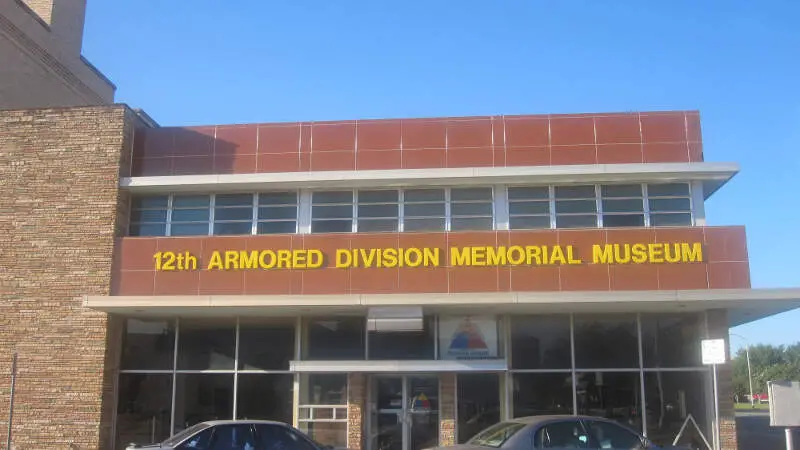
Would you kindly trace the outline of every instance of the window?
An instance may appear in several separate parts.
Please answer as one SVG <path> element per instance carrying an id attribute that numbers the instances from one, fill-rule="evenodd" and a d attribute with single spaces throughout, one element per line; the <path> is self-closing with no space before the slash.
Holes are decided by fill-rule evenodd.
<path id="1" fill-rule="evenodd" d="M 683 183 L 672 183 L 670 184 L 650 184 L 647 186 L 648 190 L 648 200 L 650 215 L 650 226 L 683 226 L 692 224 L 691 203 L 689 184 Z"/>
<path id="2" fill-rule="evenodd" d="M 574 420 L 564 421 L 549 423 L 540 428 L 537 432 L 534 439 L 535 444 L 535 448 L 554 448 L 558 449 L 571 448 L 589 448 L 589 437 L 581 422 Z M 629 447 L 618 447 L 628 449 Z"/>
<path id="3" fill-rule="evenodd" d="M 353 232 L 353 191 L 323 191 L 312 193 L 312 218 L 311 229 L 312 233 Z"/>
<path id="4" fill-rule="evenodd" d="M 592 184 L 591 186 L 556 186 L 554 190 L 555 196 L 556 228 L 572 228 L 593 227 L 597 227 L 597 206 L 595 198 L 595 188 Z"/>
<path id="5" fill-rule="evenodd" d="M 272 192 L 258 194 L 258 201 L 257 234 L 297 233 L 298 201 L 298 196 L 297 192 Z"/>
<path id="6" fill-rule="evenodd" d="M 210 201 L 211 197 L 208 195 L 174 195 L 172 201 L 171 221 L 169 232 L 171 236 L 209 235 Z"/>
<path id="7" fill-rule="evenodd" d="M 643 198 L 642 185 L 638 184 L 633 184 L 629 185 L 607 185 L 601 186 L 601 197 L 602 219 L 603 227 L 641 227 L 645 225 L 644 205 Z"/>
<path id="8" fill-rule="evenodd" d="M 511 230 L 520 229 L 539 229 L 551 227 L 550 210 L 550 189 L 546 186 L 541 187 L 508 187 L 509 214 L 509 225 Z"/>
<path id="9" fill-rule="evenodd" d="M 181 450 L 188 450 L 192 449 L 197 450 L 205 450 L 210 449 L 210 446 L 214 429 L 212 428 L 205 428 L 204 430 L 197 433 L 177 448 Z M 194 426 L 190 429 L 186 429 L 188 435 L 190 430 L 194 430 Z M 179 439 L 174 441 L 179 442 Z"/>
<path id="10" fill-rule="evenodd" d="M 358 317 L 338 317 L 310 319 L 306 322 L 305 335 L 304 359 L 311 360 L 363 360 L 365 356 L 365 347 L 366 321 L 364 316 Z"/>
<path id="11" fill-rule="evenodd" d="M 637 319 L 634 314 L 576 314 L 574 317 L 575 361 L 576 368 L 639 368 L 639 363 Z"/>
<path id="12" fill-rule="evenodd" d="M 298 410 L 299 414 L 299 428 L 315 441 L 324 445 L 329 445 L 337 447 L 346 447 L 347 433 L 347 374 L 318 374 L 301 374 L 300 379 L 300 394 Z"/>
<path id="13" fill-rule="evenodd" d="M 547 373 L 538 372 L 532 373 L 513 373 L 513 417 L 554 414 L 573 414 L 572 374 L 568 371 L 563 372 Z"/>
<path id="14" fill-rule="evenodd" d="M 128 318 L 125 323 L 125 333 L 123 337 L 121 368 L 126 369 L 171 370 L 174 363 L 174 353 L 175 333 L 174 320 L 156 320 Z"/>
<path id="15" fill-rule="evenodd" d="M 458 443 L 463 443 L 479 432 L 500 421 L 500 386 L 499 375 L 495 373 L 458 373 L 456 382 L 457 390 L 457 421 Z"/>
<path id="16" fill-rule="evenodd" d="M 264 449 L 297 450 L 317 450 L 315 446 L 311 444 L 308 440 L 299 434 L 283 426 L 278 425 L 258 424 L 255 426 L 259 442 Z"/>
<path id="17" fill-rule="evenodd" d="M 394 232 L 398 230 L 399 216 L 399 198 L 398 191 L 392 190 L 374 190 L 372 191 L 358 191 L 357 196 L 358 203 L 357 206 L 357 232 Z"/>
<path id="18" fill-rule="evenodd" d="M 600 449 L 630 449 L 635 450 L 644 448 L 642 439 L 636 434 L 631 431 L 613 423 L 598 421 L 588 421 L 587 424 Z"/>
<path id="19" fill-rule="evenodd" d="M 450 213 L 451 217 L 450 226 L 450 231 L 473 230 L 489 230 L 493 229 L 494 222 L 493 217 L 493 188 L 454 188 L 450 190 Z"/>
<path id="20" fill-rule="evenodd" d="M 217 425 L 213 430 L 212 443 L 208 450 L 229 450 L 233 449 L 250 450 L 255 450 L 255 435 L 254 437 L 251 425 Z"/>
<path id="21" fill-rule="evenodd" d="M 467 444 L 487 447 L 498 448 L 500 447 L 522 429 L 525 428 L 526 424 L 519 422 L 501 422 L 483 431 L 468 441 Z"/>
<path id="22" fill-rule="evenodd" d="M 444 231 L 446 226 L 446 214 L 445 189 L 411 189 L 404 191 L 403 216 L 403 231 L 411 232 L 418 231 Z"/>
<path id="23" fill-rule="evenodd" d="M 251 234 L 252 229 L 253 207 L 253 194 L 218 194 L 215 196 L 214 217 L 214 227 L 213 234 L 218 235 L 238 235 Z"/>
<path id="24" fill-rule="evenodd" d="M 517 369 L 567 369 L 571 367 L 570 318 L 566 313 L 561 315 L 545 315 L 515 316 L 511 318 L 511 336 L 512 368 Z"/>
<path id="25" fill-rule="evenodd" d="M 166 231 L 168 207 L 169 199 L 167 195 L 162 196 L 142 197 L 133 197 L 131 205 L 131 215 L 130 220 L 129 235 L 134 236 L 162 236 L 166 235 Z"/>

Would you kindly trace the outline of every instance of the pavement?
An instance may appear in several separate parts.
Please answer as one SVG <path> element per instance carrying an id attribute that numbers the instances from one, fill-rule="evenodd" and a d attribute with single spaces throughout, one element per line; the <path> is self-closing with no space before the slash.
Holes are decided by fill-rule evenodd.
<path id="1" fill-rule="evenodd" d="M 769 415 L 768 411 L 737 411 L 736 414 L 738 445 L 738 450 L 786 450 L 785 428 L 771 427 L 769 424 Z M 800 429 L 794 429 L 794 446 L 800 449 Z"/>

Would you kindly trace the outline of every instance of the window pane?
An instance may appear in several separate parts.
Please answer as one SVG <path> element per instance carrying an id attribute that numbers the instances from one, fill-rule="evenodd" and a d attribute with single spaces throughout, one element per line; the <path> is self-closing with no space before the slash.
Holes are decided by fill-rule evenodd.
<path id="1" fill-rule="evenodd" d="M 451 191 L 451 201 L 466 201 L 487 200 L 491 201 L 493 197 L 492 192 L 492 188 L 453 188 Z"/>
<path id="2" fill-rule="evenodd" d="M 257 424 L 256 428 L 261 444 L 261 448 L 271 450 L 317 450 L 318 448 L 310 443 L 304 436 L 287 427 L 283 426 L 261 424 Z"/>
<path id="3" fill-rule="evenodd" d="M 600 448 L 627 449 L 642 449 L 641 437 L 627 427 L 612 423 L 600 421 L 587 421 L 588 426 L 592 434 L 600 445 Z M 642 429 L 639 428 L 638 433 Z"/>
<path id="4" fill-rule="evenodd" d="M 404 231 L 408 232 L 415 231 L 440 231 L 445 229 L 445 218 L 416 219 L 404 218 Z"/>
<path id="5" fill-rule="evenodd" d="M 175 333 L 174 320 L 133 319 L 129 317 L 126 321 L 122 347 L 121 368 L 125 370 L 171 370 L 174 363 L 174 353 Z"/>
<path id="6" fill-rule="evenodd" d="M 642 329 L 642 343 L 645 367 L 695 367 L 702 366 L 700 346 L 702 335 L 702 322 L 699 314 L 668 314 L 645 314 L 641 315 Z"/>
<path id="7" fill-rule="evenodd" d="M 692 372 L 651 372 L 645 374 L 645 388 L 646 410 L 652 417 L 648 416 L 647 425 L 648 436 L 655 444 L 664 446 L 671 445 L 689 414 L 693 416 L 705 436 L 709 436 L 707 427 L 709 415 L 705 400 L 707 396 L 706 377 L 705 372 L 696 371 Z M 693 426 L 688 426 L 683 437 L 677 445 L 692 445 L 688 448 L 706 448 Z"/>
<path id="8" fill-rule="evenodd" d="M 266 193 L 259 193 L 258 195 L 259 205 L 296 205 L 297 201 L 297 192 L 268 192 Z"/>
<path id="9" fill-rule="evenodd" d="M 253 202 L 253 194 L 217 194 L 215 197 L 215 206 L 252 206 Z"/>
<path id="10" fill-rule="evenodd" d="M 605 185 L 601 186 L 601 193 L 602 197 L 642 197 L 642 186 L 638 184 L 632 185 Z"/>
<path id="11" fill-rule="evenodd" d="M 451 214 L 454 216 L 492 216 L 492 203 L 453 203 L 451 206 Z"/>
<path id="12" fill-rule="evenodd" d="M 570 199 L 595 198 L 595 187 L 591 185 L 586 186 L 555 186 L 555 199 Z"/>
<path id="13" fill-rule="evenodd" d="M 404 202 L 420 202 L 443 201 L 445 200 L 445 191 L 442 189 L 415 189 L 404 191 Z"/>
<path id="14" fill-rule="evenodd" d="M 358 218 L 365 217 L 381 218 L 394 217 L 398 217 L 398 212 L 399 206 L 396 204 L 381 204 L 377 205 L 358 205 Z"/>
<path id="15" fill-rule="evenodd" d="M 170 431 L 172 387 L 172 374 L 142 374 L 120 373 L 118 383 L 118 400 L 116 430 L 116 448 L 121 449 L 132 443 L 143 445 L 164 440 L 170 436 Z"/>
<path id="16" fill-rule="evenodd" d="M 511 333 L 512 365 L 513 369 L 566 369 L 571 368 L 570 320 L 568 315 L 539 315 L 537 316 L 520 316 L 512 317 L 511 326 Z"/>
<path id="17" fill-rule="evenodd" d="M 510 218 L 510 229 L 535 229 L 550 228 L 551 224 L 549 216 L 519 216 Z"/>
<path id="18" fill-rule="evenodd" d="M 312 195 L 312 204 L 326 204 L 337 203 L 353 203 L 353 191 L 332 191 L 330 192 L 314 192 Z"/>
<path id="19" fill-rule="evenodd" d="M 513 378 L 513 417 L 523 417 L 536 415 L 557 414 L 573 414 L 573 399 L 571 373 L 564 373 L 514 373 Z"/>
<path id="20" fill-rule="evenodd" d="M 527 201 L 525 202 L 513 202 L 509 204 L 509 212 L 511 215 L 526 214 L 549 214 L 549 202 L 543 201 Z"/>
<path id="21" fill-rule="evenodd" d="M 148 208 L 153 208 L 155 209 L 160 208 L 165 209 L 168 205 L 168 196 L 148 196 L 146 197 L 136 197 L 132 198 L 131 203 L 131 207 L 135 209 Z"/>
<path id="22" fill-rule="evenodd" d="M 210 204 L 210 196 L 206 195 L 175 195 L 173 198 L 173 208 L 200 207 L 208 207 Z"/>
<path id="23" fill-rule="evenodd" d="M 295 328 L 294 323 L 287 322 L 263 321 L 256 319 L 242 318 L 240 323 L 239 348 L 239 370 L 289 370 L 289 361 L 294 359 L 295 343 Z"/>
<path id="24" fill-rule="evenodd" d="M 468 230 L 489 230 L 493 229 L 493 218 L 454 218 L 451 219 L 451 231 Z"/>
<path id="25" fill-rule="evenodd" d="M 132 223 L 129 228 L 129 236 L 166 236 L 166 224 L 140 224 Z"/>
<path id="26" fill-rule="evenodd" d="M 258 223 L 257 228 L 257 233 L 260 234 L 296 233 L 296 222 L 292 221 L 279 221 L 277 222 L 262 222 Z"/>
<path id="27" fill-rule="evenodd" d="M 575 331 L 575 363 L 578 368 L 639 368 L 637 328 L 635 315 L 623 315 L 605 314 L 585 315 L 577 314 L 574 319 Z"/>
<path id="28" fill-rule="evenodd" d="M 250 425 L 240 424 L 219 424 L 213 429 L 212 445 L 211 450 L 222 450 L 237 449 L 248 450 L 255 449 L 256 440 Z M 209 448 L 201 445 L 192 445 L 192 448 Z"/>
<path id="29" fill-rule="evenodd" d="M 595 227 L 597 226 L 597 217 L 594 215 L 572 215 L 568 216 L 556 216 L 556 228 L 572 228 Z"/>
<path id="30" fill-rule="evenodd" d="M 424 322 L 424 329 L 420 331 L 400 332 L 383 332 L 369 331 L 369 360 L 435 360 L 435 344 L 434 333 L 435 323 L 433 317 L 425 317 Z"/>
<path id="31" fill-rule="evenodd" d="M 206 223 L 181 224 L 177 224 L 173 223 L 171 226 L 170 233 L 171 236 L 179 236 L 202 235 L 209 235 L 209 225 Z"/>
<path id="32" fill-rule="evenodd" d="M 214 226 L 214 235 L 247 235 L 251 234 L 252 230 L 252 226 L 251 222 L 228 222 L 220 223 L 216 222 Z"/>
<path id="33" fill-rule="evenodd" d="M 602 417 L 614 420 L 636 430 L 642 430 L 641 412 L 641 386 L 638 372 L 580 372 L 576 374 L 577 384 L 578 414 Z"/>
<path id="34" fill-rule="evenodd" d="M 166 208 L 161 210 L 131 210 L 130 222 L 166 222 L 167 218 L 167 212 Z"/>
<path id="35" fill-rule="evenodd" d="M 377 191 L 358 191 L 358 199 L 359 203 L 398 203 L 398 191 L 392 190 L 379 190 Z"/>
<path id="36" fill-rule="evenodd" d="M 209 221 L 209 209 L 183 209 L 181 210 L 174 210 L 172 213 L 172 222 L 190 222 Z"/>
<path id="37" fill-rule="evenodd" d="M 638 214 L 634 215 L 628 214 L 623 215 L 603 215 L 603 227 L 644 227 L 644 214 Z"/>
<path id="38" fill-rule="evenodd" d="M 259 219 L 262 220 L 287 219 L 297 219 L 297 206 L 274 206 L 272 207 L 259 207 Z"/>
<path id="39" fill-rule="evenodd" d="M 326 206 L 313 206 L 312 211 L 312 215 L 313 219 L 342 218 L 352 218 L 353 214 L 353 209 L 351 205 L 330 205 Z"/>
<path id="40" fill-rule="evenodd" d="M 311 229 L 312 233 L 321 233 L 344 232 L 352 232 L 352 220 L 326 220 L 322 221 L 313 221 Z"/>
<path id="41" fill-rule="evenodd" d="M 626 199 L 622 200 L 603 200 L 602 203 L 603 212 L 642 212 L 644 209 L 644 205 L 642 199 Z"/>
<path id="42" fill-rule="evenodd" d="M 300 405 L 347 405 L 347 374 L 301 374 L 301 386 Z"/>
<path id="43" fill-rule="evenodd" d="M 404 204 L 404 217 L 445 217 L 445 203 L 431 203 L 429 204 Z"/>
<path id="44" fill-rule="evenodd" d="M 567 213 L 592 213 L 596 212 L 596 202 L 593 200 L 560 200 L 556 202 L 556 211 L 558 214 Z"/>
<path id="45" fill-rule="evenodd" d="M 393 232 L 398 230 L 398 219 L 359 219 L 358 224 L 358 232 Z"/>
<path id="46" fill-rule="evenodd" d="M 248 207 L 246 208 L 215 208 L 215 221 L 242 220 L 252 220 L 253 212 L 252 207 Z"/>
<path id="47" fill-rule="evenodd" d="M 460 373 L 457 377 L 457 419 L 458 443 L 463 443 L 479 432 L 500 421 L 500 387 L 498 374 Z"/>
<path id="48" fill-rule="evenodd" d="M 685 183 L 673 183 L 671 184 L 648 184 L 648 197 L 667 196 L 689 196 L 689 185 Z"/>
<path id="49" fill-rule="evenodd" d="M 654 212 L 674 211 L 681 212 L 690 210 L 690 200 L 687 198 L 674 198 L 670 199 L 649 199 L 650 210 Z"/>
<path id="50" fill-rule="evenodd" d="M 544 199 L 548 199 L 549 195 L 549 187 L 508 187 L 508 198 L 511 200 Z"/>
<path id="51" fill-rule="evenodd" d="M 292 423 L 293 415 L 292 411 L 293 401 L 293 374 L 238 374 L 237 411 L 237 417 L 252 420 L 272 420 L 287 423 Z"/>
<path id="52" fill-rule="evenodd" d="M 232 321 L 224 320 L 207 320 L 185 319 L 180 321 L 179 327 L 178 370 L 234 369 L 235 334 L 235 325 Z"/>
<path id="53" fill-rule="evenodd" d="M 178 373 L 176 380 L 175 411 L 175 432 L 180 431 L 200 422 L 211 420 L 229 420 L 233 418 L 233 390 L 234 378 L 233 374 L 192 374 Z"/>
<path id="54" fill-rule="evenodd" d="M 691 214 L 687 213 L 685 214 L 652 214 L 650 218 L 650 222 L 651 226 L 671 226 L 692 225 Z"/>
<path id="55" fill-rule="evenodd" d="M 362 317 L 349 317 L 345 318 L 310 319 L 306 324 L 308 343 L 305 349 L 305 359 L 312 360 L 363 360 L 365 356 L 365 335 L 366 319 Z"/>

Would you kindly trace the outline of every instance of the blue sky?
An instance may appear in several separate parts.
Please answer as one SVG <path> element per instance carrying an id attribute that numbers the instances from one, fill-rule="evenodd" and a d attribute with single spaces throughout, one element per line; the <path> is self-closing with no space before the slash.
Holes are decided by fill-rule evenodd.
<path id="1" fill-rule="evenodd" d="M 800 164 L 800 1 L 707 0 L 523 1 L 315 1 L 271 2 L 260 0 L 173 0 L 146 7 L 134 0 L 89 0 L 83 53 L 118 85 L 117 101 L 143 108 L 162 125 L 173 125 L 439 116 L 685 109 L 700 109 L 706 160 L 740 162 L 743 171 L 706 204 L 710 225 L 746 224 L 754 287 L 800 287 L 797 266 L 800 244 L 796 231 L 800 216 L 793 191 Z M 786 344 L 800 341 L 800 311 L 793 311 L 735 329 L 752 343 Z M 742 340 L 734 337 L 731 345 L 740 347 Z"/>

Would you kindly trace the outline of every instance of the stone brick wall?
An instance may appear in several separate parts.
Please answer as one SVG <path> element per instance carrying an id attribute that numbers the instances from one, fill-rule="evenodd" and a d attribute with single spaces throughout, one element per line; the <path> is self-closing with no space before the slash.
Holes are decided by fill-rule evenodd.
<path id="1" fill-rule="evenodd" d="M 349 373 L 348 378 L 347 398 L 348 402 L 347 415 L 348 415 L 347 432 L 347 448 L 351 450 L 361 450 L 364 446 L 364 427 L 366 418 L 365 414 L 366 398 L 366 378 L 364 374 L 360 373 Z"/>
<path id="2" fill-rule="evenodd" d="M 718 366 L 718 387 L 720 422 L 720 441 L 722 450 L 737 450 L 737 439 L 735 415 L 733 396 L 732 368 L 729 362 L 723 365 Z M 729 342 L 729 326 L 727 312 L 723 310 L 711 310 L 707 314 L 708 338 L 721 338 Z M 708 407 L 709 415 L 713 418 L 714 406 L 712 402 Z M 730 347 L 726 344 L 726 351 Z M 730 361 L 730 354 L 726 359 Z"/>
<path id="3" fill-rule="evenodd" d="M 456 441 L 456 375 L 452 373 L 444 373 L 439 375 L 440 387 L 439 411 L 440 419 L 439 446 L 455 445 Z"/>
<path id="4" fill-rule="evenodd" d="M 0 403 L 4 409 L 9 403 L 10 381 L 8 376 L 13 352 L 20 354 L 13 425 L 13 449 L 59 449 L 74 443 L 81 449 L 107 449 L 111 447 L 115 385 L 121 328 L 118 320 L 109 320 L 106 314 L 83 309 L 80 295 L 109 295 L 118 216 L 120 159 L 129 158 L 131 129 L 137 122 L 136 115 L 123 105 L 101 107 L 0 111 L 0 206 L 0 311 Z M 0 441 L 6 441 L 7 415 L 0 417 Z"/>

